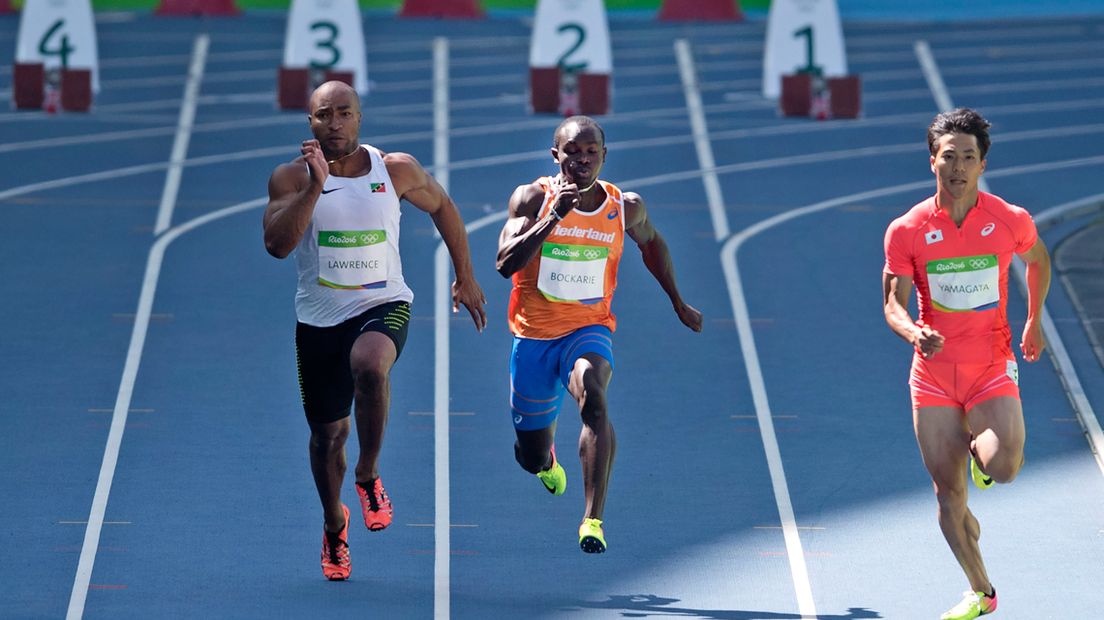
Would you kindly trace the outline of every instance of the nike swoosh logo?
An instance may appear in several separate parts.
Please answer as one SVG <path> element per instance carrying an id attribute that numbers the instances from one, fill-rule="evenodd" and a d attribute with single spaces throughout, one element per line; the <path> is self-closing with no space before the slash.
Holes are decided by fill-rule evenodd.
<path id="1" fill-rule="evenodd" d="M 339 188 L 335 188 L 327 190 L 323 189 L 320 194 L 327 194 L 344 188 L 342 187 L 337 187 Z"/>

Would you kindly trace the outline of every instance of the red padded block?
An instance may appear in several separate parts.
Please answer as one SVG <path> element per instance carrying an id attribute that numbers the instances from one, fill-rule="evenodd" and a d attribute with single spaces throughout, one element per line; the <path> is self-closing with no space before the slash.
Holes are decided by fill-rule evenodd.
<path id="1" fill-rule="evenodd" d="M 15 63 L 13 67 L 12 90 L 13 104 L 16 109 L 42 109 L 44 101 L 45 75 L 44 65 L 40 63 Z"/>
<path id="2" fill-rule="evenodd" d="M 827 84 L 830 95 L 830 114 L 832 118 L 857 118 L 861 113 L 861 84 L 859 76 L 844 76 L 827 79 Z"/>
<path id="3" fill-rule="evenodd" d="M 86 112 L 90 109 L 93 97 L 91 81 L 91 69 L 63 69 L 60 73 L 60 104 L 62 109 L 66 111 L 73 111 Z"/>
<path id="4" fill-rule="evenodd" d="M 479 6 L 477 0 L 404 0 L 403 5 L 399 13 L 399 17 L 425 17 L 448 18 L 478 18 L 483 16 L 483 11 Z"/>
<path id="5" fill-rule="evenodd" d="M 782 75 L 781 94 L 779 100 L 782 116 L 809 116 L 812 104 L 813 89 L 812 75 L 807 73 L 799 73 L 788 75 Z"/>
<path id="6" fill-rule="evenodd" d="M 536 68 L 530 67 L 530 102 L 533 112 L 544 113 L 559 113 L 560 99 L 560 71 L 558 67 L 546 68 Z"/>
<path id="7" fill-rule="evenodd" d="M 324 81 L 339 81 L 349 85 L 349 86 L 353 86 L 354 78 L 354 73 L 346 71 L 327 70 L 324 74 Z"/>
<path id="8" fill-rule="evenodd" d="M 610 80 L 608 74 L 593 74 L 583 73 L 578 75 L 578 91 L 579 113 L 586 115 L 604 115 L 609 113 L 610 103 Z"/>
<path id="9" fill-rule="evenodd" d="M 156 15 L 185 15 L 190 16 L 195 15 L 220 16 L 237 15 L 241 12 L 233 0 L 162 0 L 155 11 Z"/>
<path id="10" fill-rule="evenodd" d="M 278 108 L 283 109 L 307 110 L 311 86 L 309 69 L 303 68 L 295 68 L 279 67 L 277 91 L 278 97 Z"/>
<path id="11" fill-rule="evenodd" d="M 663 0 L 658 16 L 661 21 L 686 21 L 690 20 L 713 21 L 735 21 L 744 19 L 736 0 Z"/>

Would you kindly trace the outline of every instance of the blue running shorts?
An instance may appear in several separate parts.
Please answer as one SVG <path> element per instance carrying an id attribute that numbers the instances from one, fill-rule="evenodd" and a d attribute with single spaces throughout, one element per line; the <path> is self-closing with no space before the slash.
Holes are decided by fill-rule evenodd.
<path id="1" fill-rule="evenodd" d="M 511 387 L 511 416 L 516 430 L 538 430 L 550 427 L 558 416 L 564 394 L 569 384 L 569 376 L 577 359 L 586 353 L 594 353 L 606 359 L 613 368 L 612 334 L 608 328 L 603 326 L 586 326 L 554 340 L 539 340 L 514 337 L 510 363 Z"/>

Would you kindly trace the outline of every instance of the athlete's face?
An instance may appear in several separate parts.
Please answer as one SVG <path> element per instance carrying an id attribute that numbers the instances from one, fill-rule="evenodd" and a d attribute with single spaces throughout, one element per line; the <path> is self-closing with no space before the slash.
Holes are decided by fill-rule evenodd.
<path id="1" fill-rule="evenodd" d="M 357 147 L 361 116 L 358 99 L 354 91 L 350 88 L 339 86 L 330 87 L 324 86 L 315 92 L 311 100 L 310 124 L 312 133 L 319 142 L 324 154 L 328 160 L 335 160 L 351 152 Z"/>
<path id="2" fill-rule="evenodd" d="M 581 126 L 576 123 L 569 123 L 560 130 L 558 149 L 554 147 L 551 151 L 554 159 L 559 165 L 564 178 L 569 182 L 574 183 L 582 190 L 590 186 L 597 180 L 605 158 L 606 150 L 600 133 L 592 126 Z"/>
<path id="3" fill-rule="evenodd" d="M 939 191 L 957 199 L 977 191 L 979 179 L 985 168 L 985 161 L 981 157 L 976 137 L 971 134 L 952 133 L 941 136 L 938 140 L 936 154 L 930 157 L 931 168 L 936 177 Z"/>

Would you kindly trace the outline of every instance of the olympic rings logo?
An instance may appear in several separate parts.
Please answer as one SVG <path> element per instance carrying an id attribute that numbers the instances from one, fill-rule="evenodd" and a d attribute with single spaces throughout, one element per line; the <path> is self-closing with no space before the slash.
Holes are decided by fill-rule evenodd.
<path id="1" fill-rule="evenodd" d="M 374 244 L 378 242 L 379 237 L 377 233 L 373 232 L 371 233 L 366 233 L 361 236 L 361 241 L 366 244 Z"/>
<path id="2" fill-rule="evenodd" d="M 990 260 L 983 258 L 976 258 L 969 261 L 970 266 L 974 269 L 982 269 L 990 266 Z"/>
<path id="3" fill-rule="evenodd" d="M 599 257 L 599 253 L 597 250 L 589 249 L 583 251 L 583 256 L 589 260 L 593 260 Z"/>

